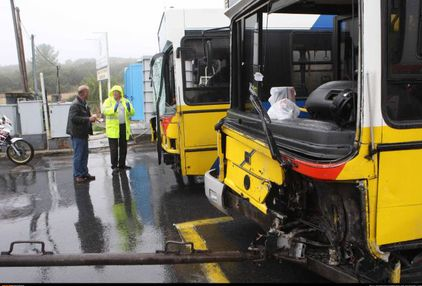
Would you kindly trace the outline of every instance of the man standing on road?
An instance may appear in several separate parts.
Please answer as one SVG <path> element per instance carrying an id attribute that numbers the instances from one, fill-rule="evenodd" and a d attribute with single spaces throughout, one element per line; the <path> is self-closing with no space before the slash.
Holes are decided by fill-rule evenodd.
<path id="1" fill-rule="evenodd" d="M 123 97 L 123 87 L 116 85 L 111 90 L 108 98 L 104 103 L 103 108 L 103 112 L 106 117 L 106 134 L 109 139 L 109 143 L 111 158 L 111 165 L 114 174 L 120 170 L 127 170 L 132 168 L 126 165 L 127 143 L 130 137 L 130 117 L 135 114 L 135 110 L 129 100 Z"/>
<path id="2" fill-rule="evenodd" d="M 89 86 L 83 85 L 78 88 L 78 95 L 73 102 L 69 111 L 67 127 L 67 134 L 71 135 L 72 146 L 74 151 L 73 158 L 73 173 L 76 183 L 82 183 L 95 180 L 95 177 L 90 175 L 88 169 L 88 156 L 89 152 L 88 145 L 88 136 L 93 134 L 92 125 L 97 119 L 97 115 L 91 115 L 90 109 L 87 104 L 87 100 L 89 96 Z"/>

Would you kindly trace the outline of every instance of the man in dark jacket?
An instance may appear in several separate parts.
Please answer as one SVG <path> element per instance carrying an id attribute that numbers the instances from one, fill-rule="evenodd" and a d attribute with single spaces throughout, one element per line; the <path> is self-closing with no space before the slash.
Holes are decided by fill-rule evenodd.
<path id="1" fill-rule="evenodd" d="M 73 160 L 73 174 L 76 182 L 81 183 L 95 180 L 95 177 L 90 175 L 88 169 L 88 141 L 89 135 L 93 135 L 92 125 L 97 119 L 97 115 L 91 115 L 90 109 L 87 104 L 87 100 L 89 95 L 89 87 L 85 85 L 78 87 L 78 95 L 73 102 L 69 111 L 67 127 L 67 133 L 71 136 L 73 151 L 74 149 Z"/>

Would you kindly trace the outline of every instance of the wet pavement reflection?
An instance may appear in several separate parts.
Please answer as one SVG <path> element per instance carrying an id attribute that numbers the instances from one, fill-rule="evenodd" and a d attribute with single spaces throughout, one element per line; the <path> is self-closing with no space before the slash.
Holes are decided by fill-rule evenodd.
<path id="1" fill-rule="evenodd" d="M 132 170 L 112 175 L 108 167 L 108 154 L 91 154 L 89 165 L 91 173 L 96 174 L 97 180 L 89 184 L 75 184 L 72 177 L 71 156 L 35 159 L 33 166 L 14 167 L 6 161 L 0 161 L 0 215 L 2 238 L 0 244 L 0 250 L 7 250 L 10 242 L 18 240 L 37 240 L 46 242 L 46 249 L 60 254 L 94 253 L 153 252 L 157 249 L 162 249 L 165 241 L 159 227 L 154 226 L 152 204 L 149 197 L 150 193 L 148 166 L 153 159 L 143 155 L 133 159 L 135 166 Z M 167 266 L 121 267 L 115 265 L 105 267 L 93 267 L 9 268 L 0 269 L 1 281 L 16 282 L 169 282 L 174 280 L 171 268 Z M 17 249 L 18 253 L 38 253 L 37 246 L 27 245 Z"/>
<path id="2" fill-rule="evenodd" d="M 180 188 L 177 184 L 172 171 L 169 167 L 157 165 L 156 156 L 152 149 L 131 149 L 128 155 L 128 164 L 134 167 L 130 170 L 112 174 L 109 164 L 109 153 L 91 153 L 89 164 L 90 171 L 97 179 L 89 184 L 75 184 L 72 177 L 72 165 L 71 156 L 35 158 L 31 166 L 16 167 L 6 160 L 0 160 L 0 225 L 1 232 L 0 251 L 8 250 L 10 242 L 20 240 L 30 240 L 45 241 L 47 250 L 59 254 L 98 253 L 152 253 L 163 248 L 166 240 L 182 240 L 173 224 L 196 220 L 223 216 L 209 204 L 203 193 L 203 184 Z M 207 278 L 197 265 L 181 265 L 179 266 L 116 266 L 17 268 L 0 268 L 0 282 L 16 283 L 69 282 L 135 282 L 207 282 Z M 292 267 L 283 268 L 289 273 L 287 281 L 275 271 L 279 264 L 272 265 L 271 271 L 251 263 L 237 264 L 224 263 L 223 269 L 232 282 L 320 281 L 318 277 Z M 201 230 L 213 250 L 244 250 L 259 229 L 249 221 L 241 221 Z M 34 245 L 25 245 L 17 249 L 17 253 L 36 253 L 40 250 Z"/>
<path id="3" fill-rule="evenodd" d="M 80 246 L 83 253 L 104 253 L 109 251 L 105 247 L 105 228 L 102 222 L 101 218 L 95 216 L 94 209 L 91 199 L 90 194 L 90 184 L 75 184 L 75 199 L 78 211 L 78 221 L 74 224 L 80 241 Z"/>

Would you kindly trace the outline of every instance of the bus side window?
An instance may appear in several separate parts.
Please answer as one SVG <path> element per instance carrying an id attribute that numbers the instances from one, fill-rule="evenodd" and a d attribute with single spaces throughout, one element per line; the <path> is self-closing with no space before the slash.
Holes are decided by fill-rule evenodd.
<path id="1" fill-rule="evenodd" d="M 387 41 L 388 54 L 386 58 L 386 90 L 383 94 L 383 109 L 386 122 L 396 128 L 409 128 L 422 126 L 422 85 L 421 30 L 421 16 L 422 8 L 421 1 L 401 0 L 388 0 L 388 11 L 385 16 L 388 24 L 385 30 Z"/>

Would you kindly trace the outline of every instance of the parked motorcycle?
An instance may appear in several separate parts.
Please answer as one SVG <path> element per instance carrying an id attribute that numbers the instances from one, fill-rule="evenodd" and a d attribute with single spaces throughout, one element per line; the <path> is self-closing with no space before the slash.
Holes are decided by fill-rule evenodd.
<path id="1" fill-rule="evenodd" d="M 6 147 L 6 153 L 9 159 L 13 162 L 18 165 L 23 165 L 29 163 L 32 159 L 34 155 L 34 150 L 32 145 L 28 142 L 21 138 L 12 138 L 10 134 L 13 127 L 13 123 L 10 119 L 3 115 L 0 121 L 0 148 Z"/>

